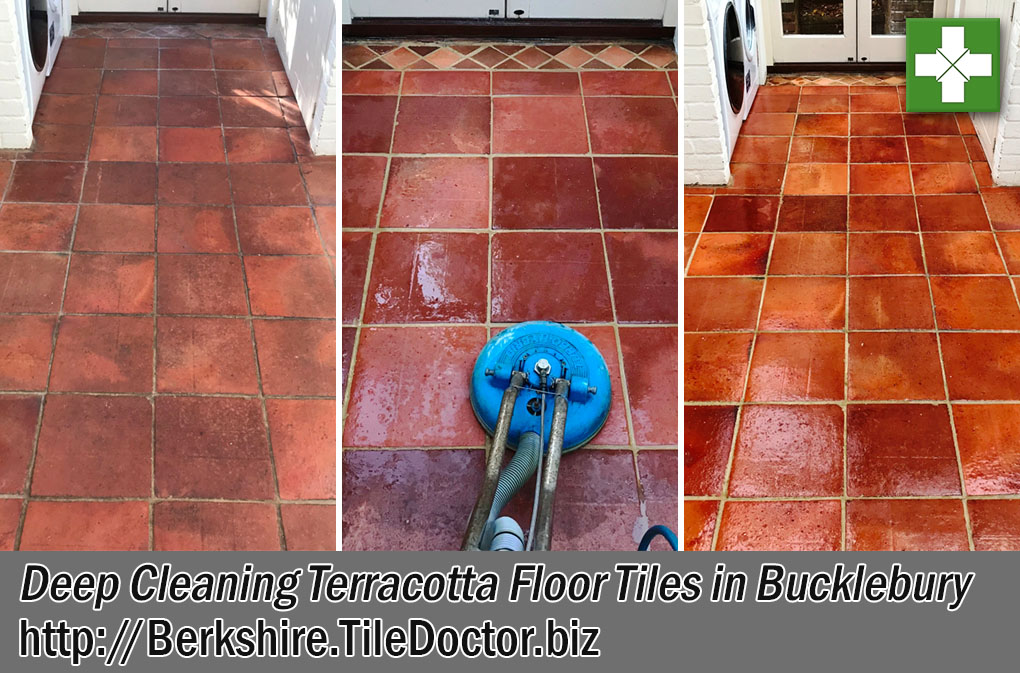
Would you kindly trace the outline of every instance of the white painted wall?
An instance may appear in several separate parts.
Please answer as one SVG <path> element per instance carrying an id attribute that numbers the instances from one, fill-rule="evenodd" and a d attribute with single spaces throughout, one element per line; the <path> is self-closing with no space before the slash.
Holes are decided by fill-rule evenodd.
<path id="1" fill-rule="evenodd" d="M 683 61 L 684 145 L 684 184 L 725 184 L 730 180 L 720 103 L 720 94 L 717 79 L 705 0 L 684 0 L 684 57 Z"/>
<path id="2" fill-rule="evenodd" d="M 24 48 L 27 38 L 26 29 L 18 19 L 22 16 L 15 4 L 23 5 L 25 0 L 0 0 L 0 148 L 9 149 L 18 149 L 30 147 L 32 141 L 31 124 L 32 104 L 26 72 L 26 62 L 30 57 Z"/>
<path id="3" fill-rule="evenodd" d="M 992 177 L 996 184 L 1014 186 L 1020 185 L 1020 11 L 1013 18 L 1004 50 L 1000 54 L 1000 63 L 1003 85 L 998 116 L 994 119 L 995 136 L 991 144 L 994 149 L 990 149 L 983 137 L 982 144 L 989 159 Z M 975 125 L 981 134 L 981 128 L 991 126 L 993 121 L 978 114 L 975 118 Z"/>

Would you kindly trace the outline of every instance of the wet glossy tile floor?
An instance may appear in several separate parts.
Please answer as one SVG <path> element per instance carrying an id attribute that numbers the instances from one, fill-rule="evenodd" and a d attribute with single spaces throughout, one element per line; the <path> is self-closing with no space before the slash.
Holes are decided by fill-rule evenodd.
<path id="1" fill-rule="evenodd" d="M 614 399 L 608 423 L 587 449 L 564 456 L 557 494 L 553 545 L 559 549 L 633 549 L 649 524 L 678 525 L 677 343 L 678 220 L 676 67 L 672 50 L 656 45 L 566 44 L 364 43 L 344 45 L 343 118 L 342 345 L 346 389 L 343 446 L 343 525 L 345 549 L 457 549 L 480 485 L 487 441 L 469 406 L 467 381 L 475 359 L 486 340 L 508 324 L 541 318 L 569 323 L 591 339 L 605 357 L 613 377 Z M 519 522 L 528 519 L 532 486 L 510 508 Z"/>
<path id="2" fill-rule="evenodd" d="M 6 186 L 0 211 L 0 489 L 0 546 L 10 549 L 334 549 L 335 447 L 334 432 L 335 158 L 313 158 L 274 44 L 253 27 L 226 27 L 208 37 L 160 26 L 158 38 L 116 26 L 88 25 L 87 36 L 66 38 L 37 110 L 33 151 L 7 154 L 0 163 L 0 181 Z"/>
<path id="3" fill-rule="evenodd" d="M 763 86 L 732 158 L 733 182 L 726 188 L 685 188 L 685 546 L 690 549 L 942 550 L 1020 549 L 1020 189 L 993 187 L 988 165 L 967 115 L 905 113 L 902 86 Z"/>

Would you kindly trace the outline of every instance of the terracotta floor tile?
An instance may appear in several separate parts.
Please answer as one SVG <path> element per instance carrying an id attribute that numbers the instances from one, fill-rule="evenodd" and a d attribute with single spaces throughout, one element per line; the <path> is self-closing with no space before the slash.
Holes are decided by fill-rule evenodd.
<path id="1" fill-rule="evenodd" d="M 296 161 L 294 151 L 289 135 L 285 129 L 267 128 L 229 128 L 224 130 L 227 155 L 231 163 L 253 163 L 257 162 L 276 163 L 288 163 Z"/>
<path id="2" fill-rule="evenodd" d="M 82 205 L 78 211 L 77 225 L 75 230 L 74 249 L 79 250 L 102 252 L 151 252 L 154 248 L 155 208 L 151 206 Z M 0 211 L 0 222 L 3 218 L 3 211 Z"/>
<path id="3" fill-rule="evenodd" d="M 213 65 L 211 52 L 208 48 L 180 47 L 167 47 L 160 49 L 159 65 L 161 70 L 178 69 L 211 69 Z"/>
<path id="4" fill-rule="evenodd" d="M 270 399 L 266 404 L 273 450 L 281 498 L 290 500 L 309 499 L 335 499 L 336 456 L 335 403 L 329 400 L 290 400 Z"/>
<path id="5" fill-rule="evenodd" d="M 875 233 L 850 234 L 849 243 L 849 271 L 850 275 L 903 274 L 924 274 L 924 265 L 919 237 L 913 234 Z"/>
<path id="6" fill-rule="evenodd" d="M 492 71 L 492 95 L 508 94 L 529 95 L 559 95 L 580 94 L 580 83 L 576 73 L 568 72 L 514 72 Z"/>
<path id="7" fill-rule="evenodd" d="M 242 251 L 247 254 L 322 254 L 323 244 L 317 233 L 311 209 L 300 207 L 239 207 L 234 210 Z"/>
<path id="8" fill-rule="evenodd" d="M 990 168 L 986 161 L 977 162 L 976 161 L 971 164 L 978 185 L 983 188 L 994 187 L 994 181 L 992 178 Z"/>
<path id="9" fill-rule="evenodd" d="M 679 482 L 678 450 L 642 450 L 637 455 L 637 470 L 641 488 L 642 503 L 650 522 L 667 526 L 672 530 L 679 530 L 678 512 L 679 508 Z M 650 550 L 666 551 L 670 549 L 664 540 L 660 538 L 652 543 Z"/>
<path id="10" fill-rule="evenodd" d="M 934 329 L 928 282 L 924 277 L 855 277 L 850 279 L 849 290 L 849 326 L 850 330 L 869 329 Z"/>
<path id="11" fill-rule="evenodd" d="M 763 275 L 766 269 L 772 237 L 770 234 L 702 234 L 687 273 L 691 276 L 706 275 Z"/>
<path id="12" fill-rule="evenodd" d="M 688 551 L 710 551 L 719 505 L 718 501 L 684 501 L 684 535 L 683 550 Z"/>
<path id="13" fill-rule="evenodd" d="M 213 56 L 215 68 L 229 70 L 269 70 L 261 48 L 230 45 L 221 47 L 214 47 Z"/>
<path id="14" fill-rule="evenodd" d="M 964 163 L 937 163 L 935 164 L 911 164 L 915 194 L 975 193 L 978 191 L 970 164 Z"/>
<path id="15" fill-rule="evenodd" d="M 0 316 L 0 361 L 4 362 L 4 367 L 0 369 L 0 390 L 42 390 L 46 388 L 52 342 L 56 321 L 55 317 L 31 316 Z"/>
<path id="16" fill-rule="evenodd" d="M 848 114 L 809 114 L 799 113 L 794 130 L 794 135 L 829 136 L 842 136 L 848 134 Z"/>
<path id="17" fill-rule="evenodd" d="M 336 348 L 336 328 L 333 321 L 290 320 L 254 320 L 259 365 L 265 395 L 317 395 L 330 396 L 335 394 Z"/>
<path id="18" fill-rule="evenodd" d="M 975 550 L 979 551 L 1002 550 L 1020 550 L 1020 500 L 972 500 L 968 504 Z"/>
<path id="19" fill-rule="evenodd" d="M 343 125 L 341 144 L 342 152 L 373 152 L 382 153 L 389 152 L 394 126 L 394 117 L 398 100 L 397 96 L 341 96 Z"/>
<path id="20" fill-rule="evenodd" d="M 342 207 L 343 227 L 374 227 L 379 211 L 383 183 L 387 168 L 387 158 L 381 157 L 343 156 L 342 161 L 343 179 L 340 186 L 342 191 Z"/>
<path id="21" fill-rule="evenodd" d="M 231 209 L 222 207 L 188 206 L 159 206 L 158 248 L 159 252 L 202 253 L 237 253 L 237 242 L 234 229 L 234 215 Z"/>
<path id="22" fill-rule="evenodd" d="M 56 313 L 60 306 L 67 260 L 65 255 L 41 253 L 0 253 L 0 313 Z"/>
<path id="23" fill-rule="evenodd" d="M 336 507 L 332 505 L 284 504 L 280 508 L 287 548 L 291 551 L 332 551 L 338 548 L 336 537 Z"/>
<path id="24" fill-rule="evenodd" d="M 1020 310 L 1009 279 L 1005 277 L 932 277 L 931 282 L 936 314 L 940 329 L 991 330 L 1020 330 Z"/>
<path id="25" fill-rule="evenodd" d="M 970 162 L 970 157 L 961 136 L 912 136 L 907 138 L 911 163 Z"/>
<path id="26" fill-rule="evenodd" d="M 686 266 L 690 259 L 695 243 L 699 236 L 698 234 L 687 234 L 685 233 L 683 237 L 684 249 L 684 265 Z"/>
<path id="27" fill-rule="evenodd" d="M 41 124 L 33 125 L 33 149 L 21 155 L 26 159 L 37 160 L 72 161 L 82 161 L 87 157 L 93 128 L 89 126 L 72 126 Z"/>
<path id="28" fill-rule="evenodd" d="M 817 278 L 773 277 L 766 284 L 759 323 L 759 329 L 765 331 L 842 329 L 845 320 L 846 280 L 842 278 Z"/>
<path id="29" fill-rule="evenodd" d="M 129 95 L 158 95 L 158 79 L 157 72 L 152 70 L 104 70 L 100 90 L 100 94 Z"/>
<path id="30" fill-rule="evenodd" d="M 393 549 L 393 535 L 401 536 L 401 548 L 419 550 L 452 550 L 460 547 L 463 523 L 470 515 L 483 472 L 484 452 L 479 450 L 462 450 L 352 451 L 343 451 L 343 546 L 345 550 L 370 550 Z"/>
<path id="31" fill-rule="evenodd" d="M 279 99 L 275 98 L 252 96 L 224 96 L 219 99 L 223 127 L 269 127 L 286 128 L 287 124 Z"/>
<path id="32" fill-rule="evenodd" d="M 840 164 L 788 164 L 783 189 L 784 194 L 798 195 L 817 194 L 824 195 L 847 194 L 847 166 Z"/>
<path id="33" fill-rule="evenodd" d="M 15 547 L 15 541 L 20 524 L 21 518 L 22 501 L 19 499 L 4 499 L 0 501 L 0 550 L 7 551 L 13 551 Z"/>
<path id="34" fill-rule="evenodd" d="M 5 429 L 5 435 L 0 444 L 0 494 L 19 494 L 23 492 L 27 475 L 28 467 L 32 454 L 42 397 L 5 395 L 0 398 L 0 421 Z M 0 522 L 0 529 L 4 529 L 4 524 Z"/>
<path id="35" fill-rule="evenodd" d="M 729 502 L 725 504 L 720 527 L 717 548 L 721 550 L 783 551 L 790 550 L 832 551 L 840 549 L 841 527 L 840 501 L 785 502 Z"/>
<path id="36" fill-rule="evenodd" d="M 62 67 L 54 68 L 44 82 L 44 92 L 50 94 L 98 94 L 103 72 L 100 65 L 93 68 L 78 68 Z"/>
<path id="37" fill-rule="evenodd" d="M 152 407 L 149 400 L 139 397 L 111 397 L 54 395 L 47 399 L 32 480 L 32 494 L 45 496 L 112 497 L 148 497 L 150 493 Z"/>
<path id="38" fill-rule="evenodd" d="M 104 95 L 99 96 L 95 119 L 95 123 L 100 126 L 155 126 L 157 121 L 157 98 L 149 96 L 130 96 Z"/>
<path id="39" fill-rule="evenodd" d="M 673 102 L 666 98 L 640 98 L 608 97 L 608 98 L 586 98 L 584 105 L 586 111 L 593 152 L 605 154 L 653 154 L 676 155 L 678 151 L 678 127 L 677 108 Z M 542 114 L 550 114 L 550 109 L 546 106 Z M 496 150 L 500 147 L 497 139 Z M 549 151 L 547 147 L 542 151 Z"/>
<path id="40" fill-rule="evenodd" d="M 746 399 L 752 401 L 843 400 L 844 336 L 838 333 L 776 333 L 759 335 L 756 344 L 748 382 Z"/>
<path id="41" fill-rule="evenodd" d="M 668 96 L 672 95 L 668 80 L 661 71 L 646 71 L 642 72 L 626 71 L 584 71 L 580 73 L 585 96 Z"/>
<path id="42" fill-rule="evenodd" d="M 271 499 L 274 492 L 271 458 L 259 401 L 253 399 L 198 397 L 159 397 L 155 403 L 155 435 L 154 466 L 156 494 L 161 497 L 229 498 L 240 499 Z"/>
<path id="43" fill-rule="evenodd" d="M 709 406 L 685 406 L 683 419 L 684 427 L 684 494 L 698 496 L 720 495 L 732 445 L 737 411 L 737 407 Z"/>
<path id="44" fill-rule="evenodd" d="M 850 193 L 855 194 L 910 194 L 912 190 L 907 164 L 852 164 L 850 168 Z"/>
<path id="45" fill-rule="evenodd" d="M 945 405 L 884 405 L 852 405 L 848 407 L 846 443 L 848 492 L 849 496 L 910 496 L 959 495 L 960 480 L 948 411 Z"/>
<path id="46" fill-rule="evenodd" d="M 12 178 L 7 190 L 5 201 L 76 203 L 81 195 L 84 165 L 79 163 L 51 162 L 18 162 L 14 169 Z"/>
<path id="47" fill-rule="evenodd" d="M 230 166 L 230 181 L 235 205 L 308 205 L 308 197 L 304 187 L 300 171 L 296 165 L 286 164 L 244 164 Z"/>
<path id="48" fill-rule="evenodd" d="M 153 291 L 155 271 L 155 261 L 153 255 L 123 254 L 75 254 L 71 258 L 63 307 L 67 313 L 151 313 L 153 309 Z"/>
<path id="49" fill-rule="evenodd" d="M 336 193 L 337 175 L 335 158 L 323 156 L 316 159 L 302 161 L 299 165 L 301 176 L 304 181 L 308 199 L 313 205 L 336 205 Z M 285 168 L 280 166 L 270 168 Z"/>
<path id="50" fill-rule="evenodd" d="M 486 158 L 398 158 L 392 159 L 380 222 L 381 227 L 398 227 L 483 228 L 488 227 L 489 213 L 489 167 Z M 588 177 L 591 181 L 591 168 L 588 164 Z"/>
<path id="51" fill-rule="evenodd" d="M 213 96 L 217 94 L 217 84 L 215 73 L 209 70 L 176 70 L 174 71 L 162 71 L 159 75 L 158 92 L 160 96 L 181 96 L 185 95 L 198 96 Z M 234 93 L 228 91 L 222 93 Z"/>
<path id="52" fill-rule="evenodd" d="M 684 298 L 684 326 L 687 331 L 755 330 L 763 286 L 763 280 L 748 278 L 688 278 L 683 281 Z"/>
<path id="53" fill-rule="evenodd" d="M 678 242 L 676 233 L 658 232 L 610 232 L 605 235 L 605 242 L 612 282 L 612 290 L 615 301 L 616 319 L 620 322 L 654 322 L 677 323 L 678 265 Z"/>
<path id="54" fill-rule="evenodd" d="M 161 96 L 159 100 L 159 125 L 166 127 L 220 127 L 222 123 L 220 111 L 220 99 L 212 96 Z"/>
<path id="55" fill-rule="evenodd" d="M 1006 272 L 992 233 L 936 233 L 922 235 L 929 273 L 934 274 L 1001 274 Z"/>
<path id="56" fill-rule="evenodd" d="M 157 286 L 157 312 L 166 314 L 245 315 L 248 311 L 245 295 L 241 260 L 233 256 L 205 255 L 161 255 L 159 259 L 159 270 Z"/>
<path id="57" fill-rule="evenodd" d="M 846 542 L 848 551 L 965 551 L 969 549 L 969 545 L 962 503 L 958 500 L 868 500 L 847 502 Z"/>
<path id="58" fill-rule="evenodd" d="M 34 121 L 38 123 L 62 125 L 82 125 L 87 126 L 93 124 L 96 102 L 96 95 L 72 95 L 42 94 L 37 107 Z"/>
<path id="59" fill-rule="evenodd" d="M 988 231 L 989 223 L 980 195 L 974 195 L 938 195 L 917 197 L 917 209 L 922 231 Z"/>
<path id="60" fill-rule="evenodd" d="M 5 250 L 64 251 L 68 249 L 77 208 L 72 205 L 43 205 L 7 203 L 0 208 L 0 248 Z"/>
<path id="61" fill-rule="evenodd" d="M 881 112 L 900 112 L 899 97 L 893 92 L 889 93 L 883 92 L 882 93 L 866 94 L 857 94 L 850 96 L 850 109 L 854 112 L 872 112 L 876 113 Z"/>
<path id="62" fill-rule="evenodd" d="M 500 233 L 492 237 L 491 310 L 493 321 L 512 322 L 536 319 L 556 320 L 566 322 L 595 322 L 612 320 L 612 314 L 601 235 L 593 234 L 567 233 Z M 545 271 L 540 275 L 532 273 L 538 261 L 542 263 Z M 559 279 L 569 273 L 569 281 Z"/>
<path id="63" fill-rule="evenodd" d="M 937 400 L 945 397 L 937 342 L 934 333 L 897 333 L 881 332 L 877 333 L 855 332 L 849 335 L 849 368 L 848 380 L 849 398 L 855 400 Z"/>
<path id="64" fill-rule="evenodd" d="M 257 394 L 258 388 L 250 328 L 246 321 L 235 319 L 161 317 L 157 323 L 156 387 L 161 392 L 196 393 L 224 393 Z"/>
<path id="65" fill-rule="evenodd" d="M 489 152 L 490 122 L 490 101 L 483 97 L 436 97 L 422 96 L 403 99 L 400 106 L 393 146 L 393 152 L 418 153 L 456 153 L 473 154 Z M 388 151 L 385 149 L 358 149 L 345 143 L 343 151 Z M 355 128 L 359 128 L 361 115 L 349 118 L 354 121 Z M 344 127 L 351 122 L 345 121 Z M 381 114 L 380 110 L 373 114 Z"/>
<path id="66" fill-rule="evenodd" d="M 152 392 L 152 319 L 145 317 L 106 316 L 65 316 L 61 322 L 53 359 L 50 389 L 56 391 L 117 392 Z"/>
<path id="67" fill-rule="evenodd" d="M 937 135 L 958 135 L 960 131 L 954 116 L 949 114 L 927 113 L 909 113 L 903 115 L 906 135 L 932 136 Z"/>
<path id="68" fill-rule="evenodd" d="M 350 323 L 357 322 L 360 318 L 369 258 L 369 253 L 372 241 L 372 235 L 367 232 L 345 232 L 342 236 L 341 252 L 342 256 L 342 270 L 341 289 L 343 294 L 342 319 L 344 323 Z"/>
<path id="69" fill-rule="evenodd" d="M 797 111 L 800 97 L 799 93 L 785 93 L 769 95 L 762 95 L 763 89 L 759 89 L 759 93 L 755 98 L 752 104 L 752 113 L 793 113 Z"/>
<path id="70" fill-rule="evenodd" d="M 846 163 L 848 155 L 847 144 L 847 139 L 843 137 L 800 136 L 792 138 L 790 145 L 789 163 Z"/>
<path id="71" fill-rule="evenodd" d="M 904 163 L 908 161 L 907 148 L 903 137 L 854 137 L 850 139 L 849 150 L 850 161 L 854 163 Z"/>
<path id="72" fill-rule="evenodd" d="M 236 550 L 276 550 L 280 548 L 278 523 L 275 508 L 269 503 L 185 502 L 157 502 L 153 507 L 153 549 L 164 551 L 178 550 L 207 551 Z"/>
<path id="73" fill-rule="evenodd" d="M 684 231 L 696 233 L 701 231 L 707 217 L 713 198 L 712 196 L 694 195 L 690 195 L 684 194 L 683 202 Z M 2 217 L 2 211 L 0 211 L 0 217 Z"/>
<path id="74" fill-rule="evenodd" d="M 487 236 L 443 233 L 387 233 L 378 237 L 375 250 L 375 260 L 365 313 L 365 322 L 371 323 L 429 321 L 484 322 L 486 315 L 486 283 L 488 240 Z M 357 297 L 358 307 L 361 299 L 359 292 Z"/>
<path id="75" fill-rule="evenodd" d="M 635 439 L 638 445 L 648 445 L 677 444 L 678 401 L 673 391 L 677 390 L 678 366 L 676 355 L 678 348 L 676 327 L 625 327 L 619 329 L 625 374 L 628 385 L 628 391 Z"/>
<path id="76" fill-rule="evenodd" d="M 954 405 L 953 412 L 965 483 L 968 495 L 995 495 L 1020 493 L 1020 413 L 1020 405 Z"/>
<path id="77" fill-rule="evenodd" d="M 595 184 L 590 159 L 576 157 L 497 157 L 493 159 L 492 212 L 493 227 L 499 229 L 524 229 L 599 228 L 599 211 L 595 198 Z M 597 169 L 604 191 L 603 217 L 608 228 L 659 227 L 676 227 L 676 171 L 670 173 L 666 164 L 669 160 L 612 158 L 598 161 Z"/>
<path id="78" fill-rule="evenodd" d="M 686 334 L 684 340 L 684 400 L 693 402 L 700 401 L 740 401 L 744 387 L 753 335 L 749 334 Z"/>
<path id="79" fill-rule="evenodd" d="M 486 72 L 443 71 L 406 71 L 400 91 L 402 95 L 456 95 L 465 96 L 469 95 L 488 96 L 490 92 L 490 75 Z M 390 93 L 387 91 L 364 91 L 360 93 Z"/>
<path id="80" fill-rule="evenodd" d="M 804 96 L 799 100 L 798 112 L 802 114 L 809 113 L 848 113 L 850 108 L 849 96 L 844 92 L 819 95 Z"/>
<path id="81" fill-rule="evenodd" d="M 917 213 L 914 196 L 897 196 L 851 195 L 849 201 L 849 227 L 851 231 L 918 231 Z"/>
<path id="82" fill-rule="evenodd" d="M 849 135 L 854 136 L 898 136 L 904 134 L 903 114 L 895 113 L 850 113 Z"/>
<path id="83" fill-rule="evenodd" d="M 160 165 L 158 196 L 159 203 L 180 204 L 231 205 L 230 184 L 225 165 L 202 164 L 198 163 L 188 164 L 164 164 Z M 237 166 L 231 170 L 238 171 L 247 167 Z"/>
<path id="84" fill-rule="evenodd" d="M 815 233 L 780 233 L 775 237 L 769 271 L 773 275 L 844 275 L 846 271 L 847 238 L 845 234 Z"/>
<path id="85" fill-rule="evenodd" d="M 159 160 L 167 162 L 203 162 L 222 163 L 226 160 L 223 148 L 223 136 L 220 128 L 161 128 L 160 132 L 159 145 Z"/>
<path id="86" fill-rule="evenodd" d="M 947 333 L 942 335 L 942 351 L 951 400 L 1020 400 L 1020 360 L 1015 356 L 1020 350 L 1020 335 L 991 333 Z"/>
<path id="87" fill-rule="evenodd" d="M 786 169 L 785 165 L 781 163 L 773 164 L 756 164 L 730 163 L 730 170 L 731 178 L 729 187 L 719 187 L 716 193 L 763 194 L 780 194 Z"/>
<path id="88" fill-rule="evenodd" d="M 144 501 L 104 502 L 85 501 L 65 502 L 33 501 L 28 504 L 20 550 L 62 551 L 91 550 L 118 551 L 142 551 L 148 549 L 149 529 L 148 503 Z"/>
<path id="89" fill-rule="evenodd" d="M 677 163 L 676 158 L 640 157 L 596 157 L 594 162 L 602 224 L 606 229 L 674 229 L 678 227 L 677 212 L 677 196 L 678 192 Z M 557 196 L 556 203 L 563 203 L 575 213 L 575 217 L 585 212 L 585 205 Z M 523 158 L 519 160 L 507 159 L 494 159 L 494 166 L 504 161 L 530 161 Z M 575 160 L 566 158 L 553 158 L 553 162 L 569 162 Z M 495 182 L 494 184 L 494 223 L 496 217 Z M 536 187 L 537 194 L 543 193 Z"/>
<path id="90" fill-rule="evenodd" d="M 344 436 L 345 446 L 481 446 L 485 435 L 472 413 L 466 386 L 453 391 L 448 385 L 449 381 L 466 380 L 479 350 L 485 341 L 485 330 L 477 327 L 373 328 L 362 329 Z M 425 427 L 414 419 L 442 405 L 444 417 L 451 421 L 440 426 Z M 422 366 L 432 373 L 427 377 L 421 377 Z"/>
<path id="91" fill-rule="evenodd" d="M 82 203 L 134 204 L 152 204 L 156 202 L 156 163 L 91 162 L 88 166 L 81 198 Z M 165 166 L 161 172 L 161 176 L 168 171 L 172 172 L 175 167 Z M 204 176 L 192 174 L 192 179 Z"/>
<path id="92" fill-rule="evenodd" d="M 234 71 L 220 70 L 215 72 L 216 92 L 224 96 L 277 96 L 277 91 L 272 73 L 261 71 Z M 342 93 L 365 93 L 396 94 L 399 90 L 400 73 L 381 71 L 343 71 Z M 352 88 L 363 88 L 363 91 L 348 91 L 349 79 L 358 83 Z M 169 73 L 161 73 L 164 78 Z M 288 91 L 280 95 L 290 95 Z"/>
<path id="93" fill-rule="evenodd" d="M 847 196 L 784 196 L 781 203 L 777 226 L 777 231 L 847 231 Z"/>
<path id="94" fill-rule="evenodd" d="M 1020 230 L 1020 191 L 1012 188 L 997 188 L 984 190 L 981 195 L 985 204 L 992 228 L 998 230 Z"/>
<path id="95" fill-rule="evenodd" d="M 742 135 L 789 136 L 793 133 L 796 116 L 795 114 L 775 112 L 754 112 L 748 116 L 741 128 Z"/>
<path id="96" fill-rule="evenodd" d="M 730 160 L 735 162 L 761 164 L 778 163 L 785 163 L 790 156 L 790 139 L 785 137 L 745 136 L 739 135 Z"/>
<path id="97" fill-rule="evenodd" d="M 515 97 L 515 98 L 493 98 L 493 152 L 526 154 L 545 153 L 555 154 L 584 153 L 588 151 L 588 140 L 584 118 L 584 107 L 580 98 L 572 97 Z"/>
<path id="98" fill-rule="evenodd" d="M 737 231 L 758 232 L 769 232 L 774 231 L 780 201 L 778 197 L 762 196 L 737 196 L 724 195 L 714 197 L 703 231 L 714 232 Z"/>
<path id="99" fill-rule="evenodd" d="M 734 497 L 836 496 L 843 494 L 843 411 L 837 406 L 756 406 L 746 407 L 741 417 L 729 485 L 729 496 Z"/>
<path id="100" fill-rule="evenodd" d="M 330 267 L 325 257 L 291 256 L 247 256 L 244 263 L 252 314 L 268 316 L 310 317 L 335 318 L 335 284 Z"/>

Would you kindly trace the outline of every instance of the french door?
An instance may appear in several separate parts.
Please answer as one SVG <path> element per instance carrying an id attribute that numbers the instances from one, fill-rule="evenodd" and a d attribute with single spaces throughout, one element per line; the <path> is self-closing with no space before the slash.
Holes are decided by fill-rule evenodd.
<path id="1" fill-rule="evenodd" d="M 929 18 L 946 16 L 947 0 L 928 2 L 901 0 L 765 0 L 770 12 L 772 57 L 775 63 L 897 62 L 906 62 L 905 40 L 906 18 Z"/>
<path id="2" fill-rule="evenodd" d="M 353 17 L 380 18 L 388 17 L 401 18 L 481 18 L 582 19 L 663 19 L 668 4 L 666 0 L 430 0 L 350 0 L 350 9 Z M 672 14 L 676 14 L 675 2 L 672 6 Z"/>
<path id="3" fill-rule="evenodd" d="M 78 0 L 77 7 L 80 12 L 154 12 L 177 13 L 222 13 L 259 14 L 260 0 Z"/>

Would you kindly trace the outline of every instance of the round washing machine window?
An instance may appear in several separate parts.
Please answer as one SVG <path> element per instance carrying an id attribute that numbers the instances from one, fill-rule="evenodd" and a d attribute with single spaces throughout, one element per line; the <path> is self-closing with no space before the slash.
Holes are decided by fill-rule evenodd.
<path id="1" fill-rule="evenodd" d="M 739 113 L 743 107 L 744 95 L 744 73 L 745 64 L 743 38 L 737 13 L 732 2 L 729 2 L 726 9 L 724 25 L 725 62 L 724 66 L 727 92 L 729 103 L 734 113 Z"/>
<path id="2" fill-rule="evenodd" d="M 37 71 L 42 71 L 46 64 L 48 53 L 48 19 L 47 0 L 26 0 L 26 11 L 28 23 L 27 30 L 33 63 Z"/>
<path id="3" fill-rule="evenodd" d="M 756 18 L 753 4 L 753 0 L 745 0 L 746 4 L 745 17 L 745 42 L 744 46 L 749 57 L 753 58 L 755 49 L 756 25 Z"/>

